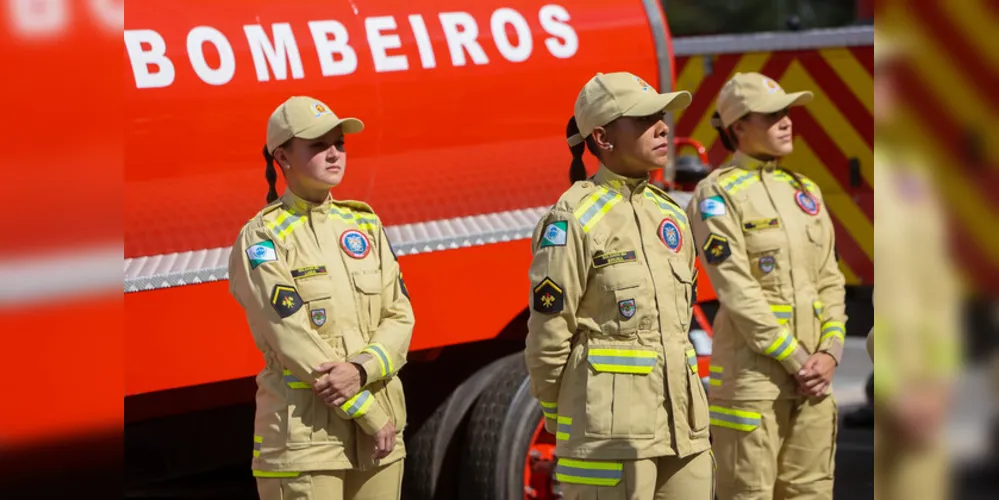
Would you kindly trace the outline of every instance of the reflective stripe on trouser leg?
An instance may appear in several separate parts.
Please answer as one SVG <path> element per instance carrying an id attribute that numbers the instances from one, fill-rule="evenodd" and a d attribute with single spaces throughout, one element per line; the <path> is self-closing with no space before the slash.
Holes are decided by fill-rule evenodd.
<path id="1" fill-rule="evenodd" d="M 556 478 L 561 482 L 566 483 L 597 486 L 614 486 L 621 482 L 623 475 L 623 466 L 622 462 L 607 461 L 581 460 L 560 458 L 556 467 Z"/>
<path id="2" fill-rule="evenodd" d="M 777 473 L 777 462 L 780 451 L 779 417 L 785 425 L 790 416 L 790 410 L 794 400 L 766 401 L 728 401 L 717 401 L 711 406 L 712 426 L 712 448 L 716 462 L 716 490 L 718 499 L 760 500 L 773 500 Z"/>

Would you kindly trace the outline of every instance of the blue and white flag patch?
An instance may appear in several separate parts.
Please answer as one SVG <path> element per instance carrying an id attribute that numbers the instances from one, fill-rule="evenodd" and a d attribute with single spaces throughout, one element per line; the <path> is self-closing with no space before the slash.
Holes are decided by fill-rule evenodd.
<path id="1" fill-rule="evenodd" d="M 701 200 L 699 204 L 699 210 L 701 214 L 701 219 L 705 220 L 711 217 L 725 215 L 727 212 L 726 206 L 723 198 L 720 196 L 714 196 Z"/>
<path id="2" fill-rule="evenodd" d="M 567 221 L 555 221 L 546 226 L 542 235 L 540 246 L 542 248 L 552 246 L 565 246 L 567 242 Z"/>
<path id="3" fill-rule="evenodd" d="M 250 246 L 246 250 L 252 270 L 265 262 L 276 261 L 277 257 L 273 242 L 269 240 L 266 240 Z"/>

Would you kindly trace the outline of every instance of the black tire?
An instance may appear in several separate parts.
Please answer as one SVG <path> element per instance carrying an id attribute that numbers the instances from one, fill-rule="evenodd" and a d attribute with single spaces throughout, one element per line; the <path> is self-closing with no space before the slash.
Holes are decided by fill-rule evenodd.
<path id="1" fill-rule="evenodd" d="M 462 487 L 459 498 L 470 500 L 522 500 L 524 496 L 524 470 L 531 439 L 542 418 L 542 412 L 536 399 L 529 393 L 529 380 L 523 354 L 510 358 L 500 374 L 480 396 L 472 412 L 466 431 L 461 464 Z"/>
<path id="2" fill-rule="evenodd" d="M 447 398 L 407 441 L 407 455 L 403 485 L 403 497 L 407 500 L 449 500 L 457 497 L 458 482 L 455 477 L 459 469 L 458 461 L 461 457 L 462 439 L 469 415 L 469 411 L 479 396 L 506 367 L 513 356 L 524 357 L 520 353 L 495 361 L 481 369 L 455 389 Z"/>

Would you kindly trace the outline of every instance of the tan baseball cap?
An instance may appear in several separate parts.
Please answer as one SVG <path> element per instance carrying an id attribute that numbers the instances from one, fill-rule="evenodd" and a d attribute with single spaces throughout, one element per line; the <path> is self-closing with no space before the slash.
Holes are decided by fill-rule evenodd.
<path id="1" fill-rule="evenodd" d="M 273 153 L 275 149 L 294 137 L 305 139 L 314 139 L 322 136 L 340 125 L 344 134 L 348 134 L 361 132 L 364 127 L 363 122 L 356 118 L 339 118 L 328 105 L 317 99 L 305 96 L 293 96 L 276 108 L 270 117 L 267 128 L 267 144 L 268 152 Z"/>
<path id="2" fill-rule="evenodd" d="M 737 73 L 725 84 L 720 92 L 716 102 L 716 107 L 721 119 L 721 127 L 728 127 L 733 123 L 750 112 L 765 113 L 773 113 L 791 106 L 804 105 L 813 99 L 813 93 L 808 91 L 788 93 L 774 80 L 762 74 L 754 73 Z"/>
<path id="3" fill-rule="evenodd" d="M 579 94 L 574 107 L 574 113 L 580 133 L 568 139 L 571 146 L 579 144 L 599 126 L 603 126 L 622 116 L 637 117 L 647 116 L 660 112 L 681 110 L 690 105 L 692 99 L 689 92 L 683 91 L 660 94 L 652 86 L 636 75 L 626 72 L 598 73 L 585 84 Z"/>

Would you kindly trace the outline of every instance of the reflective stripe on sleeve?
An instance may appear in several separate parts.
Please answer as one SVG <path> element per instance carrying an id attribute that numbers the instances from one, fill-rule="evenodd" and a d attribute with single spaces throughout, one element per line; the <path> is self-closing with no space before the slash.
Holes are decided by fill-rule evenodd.
<path id="1" fill-rule="evenodd" d="M 295 389 L 312 389 L 309 383 L 301 381 L 299 378 L 292 374 L 291 370 L 283 370 L 283 380 L 290 388 Z"/>
<path id="2" fill-rule="evenodd" d="M 685 352 L 688 364 L 692 373 L 697 373 L 697 362 L 696 351 L 693 349 L 689 349 Z"/>
<path id="3" fill-rule="evenodd" d="M 571 432 L 572 424 L 572 418 L 563 416 L 559 416 L 557 419 L 557 427 L 556 440 L 563 440 L 561 441 L 569 440 Z"/>
<path id="4" fill-rule="evenodd" d="M 381 367 L 381 375 L 383 378 L 388 376 L 393 373 L 393 367 L 391 359 L 386 350 L 381 344 L 373 343 L 364 348 L 361 352 L 368 352 L 377 359 L 378 359 Z"/>
<path id="5" fill-rule="evenodd" d="M 791 334 L 788 328 L 784 326 L 777 338 L 763 353 L 779 361 L 782 361 L 791 355 L 798 347 L 798 342 Z"/>
<path id="6" fill-rule="evenodd" d="M 263 439 L 262 436 L 254 436 L 253 457 L 259 457 L 261 452 Z"/>
<path id="7" fill-rule="evenodd" d="M 777 319 L 779 324 L 784 325 L 788 323 L 792 319 L 793 313 L 793 306 L 789 305 L 777 304 L 770 305 L 770 309 Z"/>
<path id="8" fill-rule="evenodd" d="M 709 386 L 722 386 L 722 377 L 724 370 L 723 366 L 711 365 L 709 367 Z"/>
<path id="9" fill-rule="evenodd" d="M 350 418 L 355 419 L 363 416 L 374 401 L 374 400 L 369 391 L 364 390 L 351 398 L 341 405 L 341 408 Z"/>
<path id="10" fill-rule="evenodd" d="M 267 471 L 253 470 L 253 477 L 270 478 L 294 478 L 300 476 L 301 472 L 279 471 Z"/>
<path id="11" fill-rule="evenodd" d="M 838 338 L 841 342 L 845 342 L 845 326 L 842 322 L 836 321 L 829 321 L 823 324 L 821 332 L 820 344 L 830 338 Z"/>
<path id="12" fill-rule="evenodd" d="M 557 419 L 557 402 L 551 402 L 539 401 L 545 418 L 553 419 Z"/>

